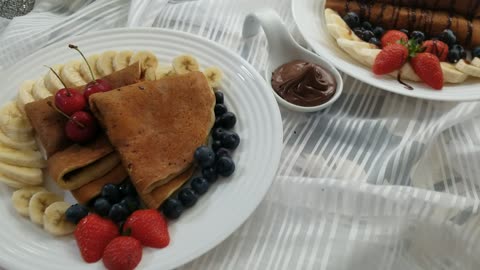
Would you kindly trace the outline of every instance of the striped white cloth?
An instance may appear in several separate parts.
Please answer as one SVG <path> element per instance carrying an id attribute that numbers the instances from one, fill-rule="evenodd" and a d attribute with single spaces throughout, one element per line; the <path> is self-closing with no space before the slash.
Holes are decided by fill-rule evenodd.
<path id="1" fill-rule="evenodd" d="M 480 187 L 480 103 L 458 103 L 432 102 L 395 95 L 372 87 L 345 75 L 345 88 L 341 98 L 333 106 L 322 112 L 311 114 L 282 111 L 285 147 L 277 176 L 266 198 L 241 228 L 216 248 L 181 268 L 183 269 L 369 269 L 480 269 L 480 231 L 478 210 Z M 290 0 L 243 0 L 231 1 L 209 0 L 185 1 L 180 0 L 146 1 L 73 1 L 37 0 L 34 10 L 28 15 L 10 20 L 0 19 L 0 63 L 4 68 L 44 46 L 69 36 L 100 29 L 135 26 L 163 27 L 188 32 L 214 40 L 241 55 L 262 73 L 267 61 L 266 41 L 263 34 L 245 41 L 241 36 L 242 21 L 247 13 L 261 7 L 274 7 L 293 32 L 295 28 L 290 9 Z"/>

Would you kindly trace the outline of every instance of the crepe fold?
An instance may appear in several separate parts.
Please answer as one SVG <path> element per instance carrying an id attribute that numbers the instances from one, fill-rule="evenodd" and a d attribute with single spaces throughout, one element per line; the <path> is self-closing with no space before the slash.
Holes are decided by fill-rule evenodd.
<path id="1" fill-rule="evenodd" d="M 63 150 L 56 153 L 47 160 L 47 168 L 50 175 L 60 188 L 70 190 L 77 189 L 90 182 L 103 176 L 109 172 L 115 167 L 120 164 L 120 159 L 105 136 L 99 136 L 96 140 L 84 145 L 74 144 Z"/>
<path id="2" fill-rule="evenodd" d="M 194 151 L 206 141 L 215 119 L 213 110 L 215 103 L 214 94 L 202 72 L 192 72 L 185 75 L 174 76 L 155 81 L 147 81 L 124 87 L 108 92 L 96 94 L 90 98 L 90 108 L 106 131 L 108 138 L 121 157 L 122 162 L 139 194 L 147 194 L 189 169 L 192 165 Z"/>
<path id="3" fill-rule="evenodd" d="M 49 97 L 45 99 L 36 101 L 26 104 L 25 109 L 27 116 L 35 132 L 37 139 L 46 152 L 47 158 L 59 151 L 71 145 L 72 143 L 65 135 L 64 127 L 67 121 L 67 119 L 52 108 L 48 103 L 54 104 L 54 97 Z M 110 83 L 113 89 L 127 85 L 137 83 L 140 79 L 140 67 L 138 63 L 136 63 L 102 78 Z M 83 93 L 84 86 L 73 88 Z"/>
<path id="4" fill-rule="evenodd" d="M 455 34 L 457 38 L 457 42 L 467 48 L 472 48 L 480 45 L 480 19 L 475 16 L 470 18 L 457 14 L 453 14 L 449 11 L 420 8 L 414 8 L 402 6 L 383 3 L 379 1 L 373 1 L 368 4 L 364 1 L 338 0 L 327 0 L 325 7 L 335 10 L 342 16 L 351 11 L 359 14 L 362 20 L 366 20 L 376 25 L 384 27 L 386 29 L 406 29 L 410 31 L 419 30 L 423 32 L 428 36 L 433 37 L 437 36 L 446 29 L 451 29 Z"/>

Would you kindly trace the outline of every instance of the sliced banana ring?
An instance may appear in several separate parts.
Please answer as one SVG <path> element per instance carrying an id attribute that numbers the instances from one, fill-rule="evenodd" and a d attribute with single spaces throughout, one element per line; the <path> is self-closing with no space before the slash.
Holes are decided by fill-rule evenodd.
<path id="1" fill-rule="evenodd" d="M 101 77 L 96 67 L 96 63 L 99 57 L 99 55 L 98 54 L 94 54 L 87 57 L 87 61 L 90 67 L 95 78 L 95 79 L 99 79 Z M 79 67 L 79 72 L 84 81 L 88 82 L 92 81 L 92 77 L 89 69 L 85 61 L 82 61 Z"/>
<path id="2" fill-rule="evenodd" d="M 43 78 L 39 78 L 35 83 L 32 89 L 32 95 L 35 100 L 39 100 L 43 99 L 52 95 L 45 86 Z"/>
<path id="3" fill-rule="evenodd" d="M 133 51 L 125 50 L 117 53 L 113 59 L 113 63 L 112 65 L 114 70 L 117 71 L 126 68 L 130 63 L 131 58 L 133 55 L 134 54 Z"/>
<path id="4" fill-rule="evenodd" d="M 5 135 L 1 129 L 0 130 L 0 144 L 6 145 L 7 146 L 11 148 L 23 150 L 35 150 L 37 149 L 37 145 L 33 137 L 33 136 L 28 140 L 22 141 L 18 141 L 13 138 L 13 139 Z"/>
<path id="5" fill-rule="evenodd" d="M 29 215 L 32 222 L 42 225 L 44 220 L 44 216 L 46 208 L 55 202 L 62 201 L 64 200 L 57 194 L 50 192 L 46 191 L 42 191 L 34 194 L 31 198 L 29 202 Z"/>
<path id="6" fill-rule="evenodd" d="M 86 81 L 85 81 L 81 75 L 79 70 L 80 68 L 81 60 L 73 60 L 64 65 L 60 76 L 67 87 L 75 87 L 84 85 L 88 82 Z"/>
<path id="7" fill-rule="evenodd" d="M 61 82 L 50 69 L 44 76 L 44 83 L 46 88 L 53 94 L 54 94 L 60 89 L 64 88 L 63 84 Z M 62 73 L 63 65 L 53 65 L 52 68 L 57 74 L 61 74 Z"/>
<path id="8" fill-rule="evenodd" d="M 100 76 L 106 76 L 112 73 L 113 73 L 113 60 L 117 52 L 113 51 L 106 51 L 100 55 L 96 62 L 96 68 Z"/>
<path id="9" fill-rule="evenodd" d="M 28 103 L 35 101 L 32 94 L 33 86 L 35 82 L 36 81 L 28 80 L 22 83 L 19 89 L 17 97 L 17 105 L 20 110 L 24 115 L 25 113 L 24 106 Z"/>
<path id="10" fill-rule="evenodd" d="M 156 69 L 155 70 L 155 76 L 156 80 L 162 79 L 162 78 L 175 75 L 176 74 L 172 66 L 166 66 L 158 65 Z"/>
<path id="11" fill-rule="evenodd" d="M 26 116 L 22 114 L 15 102 L 12 101 L 5 104 L 0 110 L 0 128 L 4 134 L 11 138 L 15 140 L 21 141 L 25 141 L 31 139 L 33 135 L 33 129 L 31 125 Z"/>
<path id="12" fill-rule="evenodd" d="M 212 88 L 216 88 L 220 86 L 220 83 L 223 77 L 223 73 L 221 69 L 217 67 L 207 67 L 203 72 L 209 84 Z"/>
<path id="13" fill-rule="evenodd" d="M 76 225 L 66 220 L 65 213 L 70 206 L 71 205 L 63 201 L 59 201 L 51 203 L 45 210 L 43 217 L 43 225 L 45 230 L 51 234 L 57 236 L 61 236 L 70 234 L 75 231 Z"/>
<path id="14" fill-rule="evenodd" d="M 12 188 L 17 189 L 29 187 L 32 187 L 32 185 L 29 185 L 25 183 L 11 178 L 4 175 L 0 174 L 0 183 L 3 183 Z"/>
<path id="15" fill-rule="evenodd" d="M 198 62 L 195 57 L 194 57 L 190 55 L 181 55 L 173 59 L 173 67 L 176 73 L 182 75 L 182 74 L 186 74 L 193 71 L 199 71 L 200 68 Z"/>
<path id="16" fill-rule="evenodd" d="M 457 69 L 466 74 L 476 77 L 480 77 L 480 68 L 470 64 L 467 64 L 462 58 L 460 61 L 459 60 L 455 66 L 456 68 Z"/>
<path id="17" fill-rule="evenodd" d="M 11 198 L 13 206 L 16 211 L 23 216 L 28 217 L 29 215 L 29 203 L 32 196 L 37 193 L 42 191 L 46 191 L 45 188 L 41 187 L 25 187 L 13 192 L 13 193 Z"/>
<path id="18" fill-rule="evenodd" d="M 46 167 L 46 162 L 39 151 L 27 150 L 21 150 L 10 148 L 0 144 L 0 162 L 4 162 L 4 163 L 16 166 L 28 167 L 37 168 L 42 168 Z"/>
<path id="19" fill-rule="evenodd" d="M 25 184 L 26 185 L 34 186 L 41 185 L 43 181 L 41 169 L 37 168 L 33 168 L 16 166 L 0 162 L 0 174 L 10 179 L 16 180 Z"/>

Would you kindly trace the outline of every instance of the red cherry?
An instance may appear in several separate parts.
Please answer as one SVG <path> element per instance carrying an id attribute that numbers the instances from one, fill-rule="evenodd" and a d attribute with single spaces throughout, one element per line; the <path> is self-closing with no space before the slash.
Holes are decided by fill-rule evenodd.
<path id="1" fill-rule="evenodd" d="M 55 95 L 55 106 L 60 110 L 69 116 L 78 111 L 83 110 L 86 106 L 86 101 L 83 95 L 73 89 L 64 88 L 57 91 Z"/>
<path id="2" fill-rule="evenodd" d="M 106 92 L 112 90 L 112 88 L 109 82 L 105 80 L 101 79 L 97 79 L 97 80 L 91 82 L 87 84 L 86 88 L 84 92 L 84 96 L 87 101 L 89 100 L 89 96 L 96 93 L 102 92 Z"/>
<path id="3" fill-rule="evenodd" d="M 71 141 L 80 143 L 88 141 L 96 136 L 97 128 L 97 124 L 95 118 L 90 113 L 83 111 L 78 111 L 71 115 L 70 120 L 66 124 L 65 129 L 66 135 Z"/>

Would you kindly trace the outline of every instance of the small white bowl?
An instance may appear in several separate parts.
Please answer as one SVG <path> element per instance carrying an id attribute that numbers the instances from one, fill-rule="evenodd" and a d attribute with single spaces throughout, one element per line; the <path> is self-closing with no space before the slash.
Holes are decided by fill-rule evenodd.
<path id="1" fill-rule="evenodd" d="M 273 92 L 276 99 L 279 104 L 288 109 L 301 112 L 312 112 L 321 110 L 326 108 L 333 104 L 341 95 L 343 88 L 343 81 L 341 76 L 337 69 L 327 60 L 322 57 L 307 50 L 297 44 L 288 31 L 283 22 L 277 13 L 271 9 L 265 9 L 248 15 L 245 19 L 243 27 L 243 37 L 246 38 L 256 35 L 262 26 L 268 41 L 269 47 L 268 65 L 265 71 L 265 78 Z M 319 65 L 332 74 L 336 82 L 336 90 L 333 96 L 325 103 L 315 106 L 300 106 L 287 101 L 278 95 L 271 86 L 271 78 L 273 71 L 284 64 L 295 60 L 301 60 Z"/>

